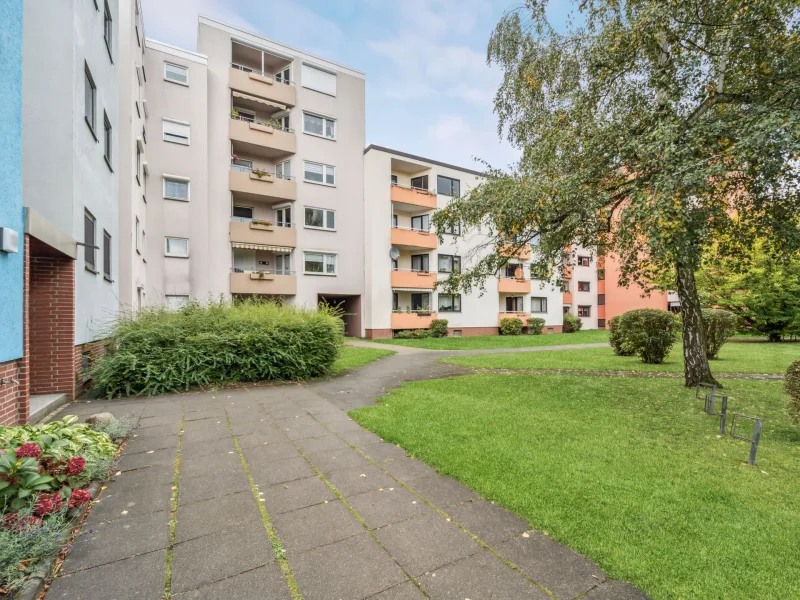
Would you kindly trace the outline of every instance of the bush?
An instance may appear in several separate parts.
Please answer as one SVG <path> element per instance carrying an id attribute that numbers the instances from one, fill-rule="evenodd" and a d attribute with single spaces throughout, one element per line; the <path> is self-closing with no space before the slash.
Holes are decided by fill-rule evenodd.
<path id="1" fill-rule="evenodd" d="M 615 354 L 619 356 L 631 356 L 635 354 L 635 352 L 626 341 L 625 331 L 620 326 L 620 321 L 621 317 L 618 315 L 613 317 L 608 321 L 609 335 L 609 342 Z"/>
<path id="2" fill-rule="evenodd" d="M 432 320 L 429 331 L 430 331 L 430 337 L 436 338 L 447 337 L 448 333 L 448 319 L 436 319 Z"/>
<path id="3" fill-rule="evenodd" d="M 668 311 L 653 309 L 639 309 L 625 312 L 621 317 L 617 329 L 622 329 L 622 333 L 625 337 L 623 345 L 630 348 L 646 364 L 659 364 L 663 362 L 678 338 L 678 322 L 675 316 Z"/>
<path id="4" fill-rule="evenodd" d="M 790 417 L 795 424 L 800 425 L 800 360 L 791 363 L 787 370 L 785 377 L 785 387 L 786 391 L 789 396 L 789 413 Z"/>
<path id="5" fill-rule="evenodd" d="M 737 317 L 730 311 L 719 309 L 702 309 L 702 316 L 704 328 L 706 353 L 708 359 L 716 359 L 719 351 L 726 341 L 736 332 L 737 322 Z"/>
<path id="6" fill-rule="evenodd" d="M 571 333 L 576 332 L 580 330 L 582 326 L 582 321 L 577 317 L 571 314 L 567 313 L 563 315 L 563 320 L 562 333 Z"/>
<path id="7" fill-rule="evenodd" d="M 428 329 L 414 329 L 412 330 L 400 330 L 395 333 L 394 337 L 398 339 L 423 339 L 431 337 L 431 331 Z"/>
<path id="8" fill-rule="evenodd" d="M 174 392 L 196 386 L 222 385 L 231 382 L 251 382 L 267 380 L 301 380 L 328 374 L 343 342 L 342 323 L 335 310 L 327 308 L 307 309 L 279 305 L 273 302 L 246 300 L 233 304 L 221 302 L 202 306 L 192 303 L 179 311 L 148 309 L 120 317 L 109 333 L 112 352 L 99 361 L 92 374 L 101 393 L 107 396 L 154 395 Z"/>
<path id="9" fill-rule="evenodd" d="M 520 335 L 523 328 L 523 324 L 521 319 L 517 318 L 503 318 L 500 322 L 500 335 Z"/>
<path id="10" fill-rule="evenodd" d="M 545 319 L 541 318 L 528 318 L 527 321 L 528 329 L 528 333 L 532 335 L 541 335 L 543 328 L 545 324 Z"/>

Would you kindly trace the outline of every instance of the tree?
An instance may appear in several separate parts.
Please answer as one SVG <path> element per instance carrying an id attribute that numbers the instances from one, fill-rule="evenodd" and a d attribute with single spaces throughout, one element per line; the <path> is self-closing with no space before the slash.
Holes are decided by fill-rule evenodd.
<path id="1" fill-rule="evenodd" d="M 533 276 L 548 278 L 560 269 L 575 243 L 616 255 L 621 265 L 620 284 L 651 288 L 656 280 L 670 273 L 682 302 L 685 385 L 713 381 L 704 347 L 701 306 L 694 278 L 705 249 L 726 232 L 725 242 L 716 244 L 721 257 L 745 257 L 757 236 L 767 238 L 776 253 L 800 247 L 797 152 L 800 147 L 800 42 L 797 0 L 582 0 L 579 5 L 580 24 L 570 24 L 565 32 L 556 31 L 546 20 L 546 0 L 527 0 L 524 7 L 505 14 L 491 35 L 487 61 L 501 66 L 505 75 L 494 100 L 501 134 L 522 151 L 520 161 L 505 171 L 486 166 L 486 181 L 433 216 L 438 231 L 451 230 L 460 222 L 464 233 L 480 228 L 495 248 L 474 261 L 462 275 L 444 282 L 447 289 L 479 287 L 506 262 L 509 252 L 528 243 L 539 243 L 533 258 Z"/>

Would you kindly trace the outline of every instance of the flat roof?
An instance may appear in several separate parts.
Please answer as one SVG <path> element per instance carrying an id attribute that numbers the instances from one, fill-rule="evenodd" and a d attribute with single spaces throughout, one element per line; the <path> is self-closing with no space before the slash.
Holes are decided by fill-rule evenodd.
<path id="1" fill-rule="evenodd" d="M 429 158 L 423 157 L 373 144 L 369 144 L 364 150 L 363 153 L 365 154 L 371 150 L 381 151 L 398 156 L 428 163 L 476 175 L 477 176 L 485 177 L 486 173 L 466 168 Z"/>
<path id="2" fill-rule="evenodd" d="M 146 38 L 145 43 L 146 47 L 158 51 L 201 64 L 207 65 L 208 60 L 207 56 L 199 53 L 188 50 L 150 38 Z"/>

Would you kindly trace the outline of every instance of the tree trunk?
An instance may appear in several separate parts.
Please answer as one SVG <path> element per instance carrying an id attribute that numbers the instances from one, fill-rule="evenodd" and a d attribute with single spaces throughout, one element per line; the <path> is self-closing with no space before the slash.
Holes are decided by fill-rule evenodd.
<path id="1" fill-rule="evenodd" d="M 697 291 L 694 273 L 691 266 L 678 262 L 676 266 L 676 283 L 681 305 L 681 314 L 683 325 L 683 346 L 685 387 L 694 387 L 701 383 L 717 383 L 711 373 L 705 350 L 705 343 L 700 300 Z"/>

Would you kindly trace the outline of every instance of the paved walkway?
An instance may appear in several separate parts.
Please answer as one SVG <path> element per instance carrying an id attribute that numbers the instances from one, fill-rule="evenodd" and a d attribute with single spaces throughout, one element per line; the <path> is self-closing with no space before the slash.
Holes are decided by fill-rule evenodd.
<path id="1" fill-rule="evenodd" d="M 395 600 L 414 599 L 535 599 L 638 600 L 647 597 L 627 583 L 609 580 L 596 564 L 530 528 L 525 521 L 451 480 L 352 422 L 344 411 L 371 403 L 386 390 L 406 381 L 456 375 L 471 371 L 437 362 L 425 351 L 408 351 L 374 362 L 351 374 L 328 381 L 116 401 L 93 401 L 70 405 L 67 412 L 83 416 L 107 410 L 139 425 L 119 461 L 119 473 L 101 494 L 46 596 L 47 600 L 162 599 L 166 587 L 176 600 L 217 599 Z"/>

